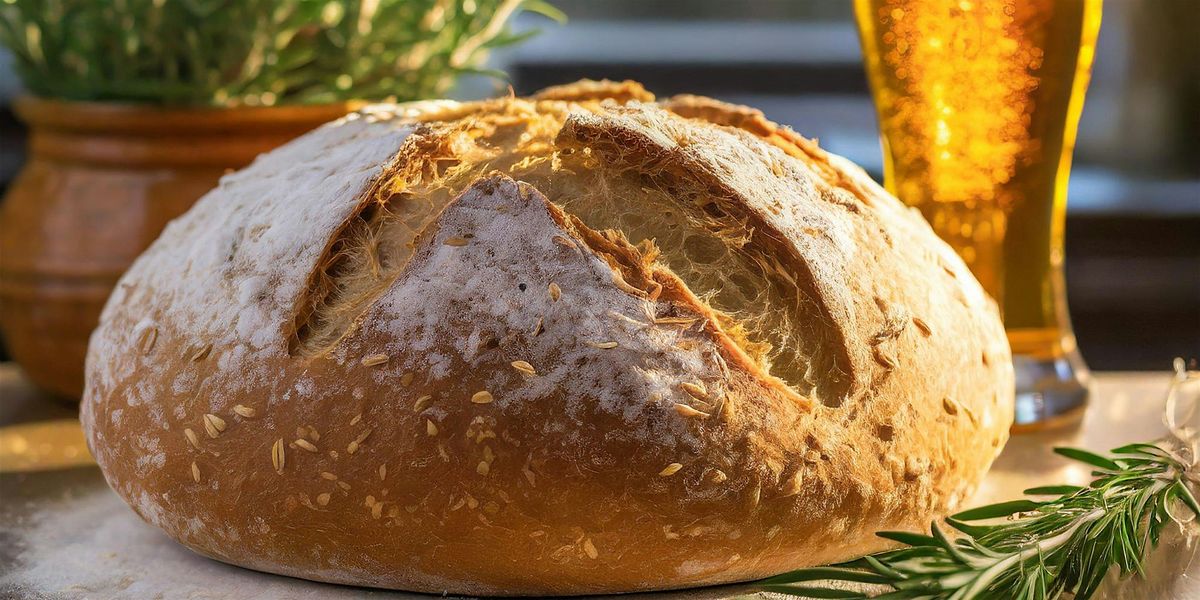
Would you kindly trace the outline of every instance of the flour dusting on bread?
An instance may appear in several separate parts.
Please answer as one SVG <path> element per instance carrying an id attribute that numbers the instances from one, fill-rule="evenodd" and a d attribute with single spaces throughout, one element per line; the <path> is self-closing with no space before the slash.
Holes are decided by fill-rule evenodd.
<path id="1" fill-rule="evenodd" d="M 630 592 L 746 580 L 801 566 L 844 560 L 887 545 L 873 531 L 922 527 L 970 493 L 1002 447 L 1012 415 L 1012 368 L 999 313 L 959 259 L 922 221 L 853 166 L 752 110 L 689 95 L 660 102 L 635 83 L 583 82 L 525 98 L 373 106 L 324 126 L 230 176 L 167 230 L 121 279 L 91 340 L 82 417 L 91 448 L 112 487 L 145 519 L 199 553 L 251 568 L 338 583 L 460 594 L 569 594 Z"/>

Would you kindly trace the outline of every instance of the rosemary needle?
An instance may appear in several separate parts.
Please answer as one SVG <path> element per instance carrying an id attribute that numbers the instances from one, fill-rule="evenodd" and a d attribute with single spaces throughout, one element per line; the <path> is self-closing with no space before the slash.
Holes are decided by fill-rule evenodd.
<path id="1" fill-rule="evenodd" d="M 1094 466 L 1093 480 L 1089 486 L 1047 486 L 1025 490 L 1026 495 L 1050 500 L 1022 499 L 967 510 L 945 520 L 962 534 L 954 540 L 934 522 L 928 535 L 900 532 L 882 532 L 877 535 L 908 546 L 829 567 L 801 569 L 758 582 L 762 590 L 808 598 L 903 600 L 1054 600 L 1071 593 L 1076 600 L 1090 599 L 1109 570 L 1115 566 L 1123 574 L 1143 574 L 1144 558 L 1157 544 L 1164 526 L 1171 521 L 1170 504 L 1180 502 L 1200 518 L 1200 506 L 1187 485 L 1197 476 L 1189 471 L 1190 465 L 1163 448 L 1149 444 L 1132 444 L 1115 449 L 1109 457 L 1074 448 L 1056 448 L 1058 454 Z M 874 584 L 887 590 L 876 595 L 827 586 L 832 581 Z"/>

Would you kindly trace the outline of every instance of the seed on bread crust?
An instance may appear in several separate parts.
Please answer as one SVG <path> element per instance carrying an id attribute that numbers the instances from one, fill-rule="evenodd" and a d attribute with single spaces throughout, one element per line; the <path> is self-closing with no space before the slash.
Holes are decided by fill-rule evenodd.
<path id="1" fill-rule="evenodd" d="M 285 467 L 285 452 L 284 441 L 281 437 L 272 445 L 271 454 L 272 462 L 273 466 L 277 473 L 282 474 Z"/>
<path id="2" fill-rule="evenodd" d="M 528 361 L 518 360 L 510 363 L 513 368 L 527 376 L 536 376 L 537 374 L 535 369 Z"/>
<path id="3" fill-rule="evenodd" d="M 680 387 L 691 396 L 699 400 L 708 400 L 709 394 L 703 385 L 698 383 L 685 382 L 680 384 Z"/>
<path id="4" fill-rule="evenodd" d="M 144 355 L 149 355 L 153 350 L 156 345 L 158 334 L 158 328 L 151 326 L 142 330 L 137 341 L 137 346 L 140 352 Z"/>
<path id="5" fill-rule="evenodd" d="M 213 414 L 205 414 L 202 419 L 205 430 L 209 437 L 215 439 L 226 429 L 226 424 L 224 420 L 218 416 Z"/>
<path id="6" fill-rule="evenodd" d="M 683 468 L 683 464 L 676 462 L 668 465 L 659 472 L 659 477 L 665 477 L 673 475 Z"/>
<path id="7" fill-rule="evenodd" d="M 932 333 L 932 330 L 925 320 L 924 320 L 919 317 L 912 317 L 912 321 L 916 327 L 920 330 L 925 337 L 929 337 Z"/>
<path id="8" fill-rule="evenodd" d="M 361 359 L 361 364 L 364 366 L 375 366 L 385 364 L 390 360 L 388 355 L 383 353 L 378 353 L 374 354 L 368 355 Z"/>
<path id="9" fill-rule="evenodd" d="M 428 395 L 425 395 L 418 398 L 414 403 L 413 412 L 420 413 L 428 407 L 432 400 L 432 396 Z M 350 425 L 354 425 L 353 421 Z"/>
<path id="10" fill-rule="evenodd" d="M 213 347 L 211 343 L 207 343 L 191 348 L 188 354 L 188 359 L 192 362 L 198 362 L 206 358 L 210 353 Z"/>
<path id="11" fill-rule="evenodd" d="M 680 415 L 687 418 L 706 418 L 710 416 L 708 413 L 698 410 L 688 405 L 680 403 L 676 403 L 674 406 L 675 411 Z"/>

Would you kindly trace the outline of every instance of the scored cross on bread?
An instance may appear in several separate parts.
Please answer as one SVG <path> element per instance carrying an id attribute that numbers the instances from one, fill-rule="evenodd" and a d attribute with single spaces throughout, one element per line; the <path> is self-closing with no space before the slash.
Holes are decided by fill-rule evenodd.
<path id="1" fill-rule="evenodd" d="M 526 98 L 374 106 L 311 133 L 232 175 L 169 228 L 122 279 L 91 342 L 83 417 L 90 444 L 111 485 L 145 518 L 196 551 L 234 564 L 316 580 L 431 592 L 513 595 L 623 592 L 732 582 L 852 557 L 885 547 L 872 531 L 923 526 L 970 494 L 1005 441 L 1012 416 L 1012 366 L 998 311 L 959 259 L 922 221 L 853 166 L 749 109 L 689 95 L 660 102 L 634 83 L 580 82 Z"/>

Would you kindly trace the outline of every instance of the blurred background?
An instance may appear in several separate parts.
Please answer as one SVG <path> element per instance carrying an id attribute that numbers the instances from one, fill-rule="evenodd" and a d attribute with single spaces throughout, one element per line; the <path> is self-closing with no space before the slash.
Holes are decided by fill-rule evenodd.
<path id="1" fill-rule="evenodd" d="M 1070 308 L 1081 350 L 1089 366 L 1099 370 L 1166 369 L 1174 356 L 1200 357 L 1200 46 L 1200 3 L 1195 0 L 1107 0 L 1092 81 L 1080 127 L 1071 182 L 1066 235 L 1066 276 Z M 539 26 L 544 31 L 526 44 L 492 53 L 489 66 L 510 73 L 509 83 L 474 76 L 461 82 L 450 95 L 466 100 L 500 93 L 510 84 L 518 94 L 581 78 L 637 79 L 661 97 L 687 91 L 760 108 L 772 119 L 818 140 L 824 148 L 851 158 L 880 180 L 882 167 L 875 113 L 868 90 L 850 2 L 811 0 L 604 0 L 553 0 L 570 21 L 556 26 L 535 15 L 518 16 L 517 29 Z M 9 56 L 0 52 L 0 193 L 23 163 L 25 129 L 13 118 L 10 103 L 21 91 Z"/>

